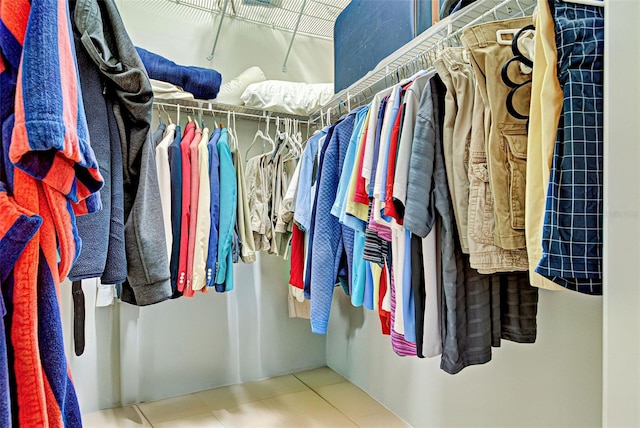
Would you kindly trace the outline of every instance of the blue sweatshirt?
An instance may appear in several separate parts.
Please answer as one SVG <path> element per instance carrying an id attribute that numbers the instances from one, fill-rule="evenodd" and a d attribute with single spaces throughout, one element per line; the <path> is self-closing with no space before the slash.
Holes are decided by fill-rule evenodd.
<path id="1" fill-rule="evenodd" d="M 336 198 L 338 185 L 348 146 L 353 132 L 356 111 L 352 111 L 342 122 L 335 126 L 331 139 L 326 148 L 319 178 L 316 202 L 314 233 L 312 244 L 313 255 L 314 259 L 311 268 L 311 282 L 310 287 L 312 291 L 311 308 L 311 324 L 313 333 L 326 334 L 332 299 L 333 291 L 345 252 L 347 257 L 347 272 L 351 272 L 353 252 L 354 234 L 353 229 L 340 224 L 338 219 L 330 213 Z M 347 273 L 348 281 L 351 282 L 351 275 Z"/>

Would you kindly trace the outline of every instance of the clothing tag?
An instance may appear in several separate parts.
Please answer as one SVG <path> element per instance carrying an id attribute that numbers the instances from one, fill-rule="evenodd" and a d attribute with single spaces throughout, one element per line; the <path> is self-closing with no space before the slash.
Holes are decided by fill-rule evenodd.
<path id="1" fill-rule="evenodd" d="M 98 283 L 97 288 L 96 304 L 94 305 L 97 307 L 105 307 L 113 305 L 116 295 L 116 290 L 115 285 L 111 285 Z"/>

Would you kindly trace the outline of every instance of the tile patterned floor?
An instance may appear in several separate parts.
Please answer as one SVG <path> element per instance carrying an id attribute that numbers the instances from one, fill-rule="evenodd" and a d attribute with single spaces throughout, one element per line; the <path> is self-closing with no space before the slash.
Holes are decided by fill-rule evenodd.
<path id="1" fill-rule="evenodd" d="M 405 423 L 364 392 L 327 367 L 291 375 L 214 389 L 178 397 L 121 408 L 105 410 L 83 415 L 83 422 L 86 427 L 116 427 L 131 428 L 135 427 L 176 428 L 204 427 L 219 428 L 272 427 L 296 428 L 301 427 L 379 427 L 392 428 L 408 427 Z"/>

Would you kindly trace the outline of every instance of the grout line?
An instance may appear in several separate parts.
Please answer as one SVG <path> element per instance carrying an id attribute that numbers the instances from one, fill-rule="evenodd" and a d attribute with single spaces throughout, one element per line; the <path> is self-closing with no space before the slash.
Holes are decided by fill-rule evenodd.
<path id="1" fill-rule="evenodd" d="M 144 421 L 145 421 L 153 428 L 153 425 L 146 416 L 143 412 L 138 406 L 137 404 L 133 404 L 132 406 L 134 409 L 143 420 Z"/>
<path id="2" fill-rule="evenodd" d="M 294 373 L 293 376 L 306 386 L 315 394 L 328 404 L 346 418 L 354 424 L 354 425 L 359 427 L 359 424 L 354 420 L 344 413 L 324 397 L 313 387 L 304 382 L 304 381 L 296 376 Z M 340 383 L 349 382 L 345 377 L 342 382 L 338 382 L 334 384 L 325 385 L 323 386 L 328 386 L 337 385 Z"/>

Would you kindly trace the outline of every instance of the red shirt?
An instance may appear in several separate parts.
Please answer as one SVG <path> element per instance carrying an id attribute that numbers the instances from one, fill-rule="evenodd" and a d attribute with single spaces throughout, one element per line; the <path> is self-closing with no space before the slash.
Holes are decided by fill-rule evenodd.
<path id="1" fill-rule="evenodd" d="M 304 278 L 303 280 L 304 272 L 304 233 L 295 223 L 293 226 L 291 246 L 290 269 L 290 275 L 289 284 L 300 289 L 304 289 Z"/>
<path id="2" fill-rule="evenodd" d="M 400 106 L 392 131 L 389 151 L 386 186 L 386 192 L 384 214 L 387 216 L 393 217 L 399 225 L 403 225 L 403 220 L 398 213 L 393 198 L 393 191 L 397 157 L 397 150 L 400 138 L 399 138 L 404 109 L 404 104 Z"/>
<path id="3" fill-rule="evenodd" d="M 362 175 L 363 161 L 366 149 L 366 143 L 367 139 L 368 129 L 364 132 L 364 138 L 362 142 L 363 147 L 360 151 L 360 155 L 357 166 L 356 188 L 354 196 L 354 201 L 368 206 L 369 202 L 369 198 L 365 179 Z"/>

